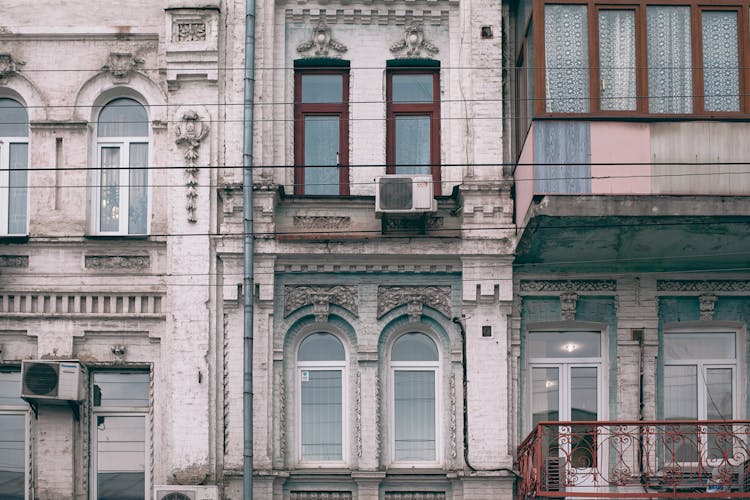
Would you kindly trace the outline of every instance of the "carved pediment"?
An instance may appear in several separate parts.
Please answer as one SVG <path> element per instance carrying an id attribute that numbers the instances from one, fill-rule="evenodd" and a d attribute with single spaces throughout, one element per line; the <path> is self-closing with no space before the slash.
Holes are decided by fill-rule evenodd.
<path id="1" fill-rule="evenodd" d="M 418 321 L 422 314 L 422 310 L 424 305 L 434 308 L 446 316 L 450 318 L 451 306 L 451 286 L 380 286 L 378 289 L 378 318 L 380 318 L 393 309 L 402 305 L 406 304 L 409 317 L 413 321 Z"/>
<path id="2" fill-rule="evenodd" d="M 348 50 L 346 46 L 332 37 L 330 28 L 325 22 L 320 20 L 313 30 L 311 39 L 302 43 L 297 46 L 297 52 L 308 57 L 340 57 L 340 55 Z"/>
<path id="3" fill-rule="evenodd" d="M 330 303 L 343 307 L 358 316 L 358 301 L 357 288 L 354 286 L 296 286 L 288 285 L 284 287 L 284 317 L 288 316 L 297 309 L 308 305 L 312 305 L 314 314 L 318 321 L 327 321 L 328 317 Z"/>
<path id="4" fill-rule="evenodd" d="M 391 46 L 390 50 L 396 57 L 407 58 L 423 57 L 430 58 L 440 51 L 434 44 L 425 39 L 423 25 L 418 23 L 410 23 L 405 26 L 405 31 L 402 38 Z"/>

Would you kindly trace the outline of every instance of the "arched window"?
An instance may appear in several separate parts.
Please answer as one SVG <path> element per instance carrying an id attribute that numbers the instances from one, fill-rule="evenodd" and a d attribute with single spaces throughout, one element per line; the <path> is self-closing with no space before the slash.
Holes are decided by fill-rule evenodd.
<path id="1" fill-rule="evenodd" d="M 147 234 L 149 217 L 148 174 L 148 118 L 145 108 L 135 100 L 127 98 L 118 98 L 109 102 L 100 112 L 97 127 L 97 153 L 99 165 L 96 216 L 96 232 L 103 234 Z"/>
<path id="2" fill-rule="evenodd" d="M 343 385 L 346 356 L 343 344 L 337 337 L 329 333 L 313 333 L 305 338 L 300 345 L 297 358 L 299 433 L 299 457 L 302 462 L 340 462 L 344 460 L 344 439 L 345 423 L 343 417 L 344 411 Z"/>
<path id="3" fill-rule="evenodd" d="M 393 458 L 395 462 L 437 462 L 438 436 L 437 408 L 439 353 L 435 343 L 427 334 L 414 332 L 401 335 L 394 343 L 391 351 L 392 387 L 393 398 L 392 433 Z"/>
<path id="4" fill-rule="evenodd" d="M 27 110 L 18 102 L 8 98 L 0 98 L 0 235 L 27 235 L 28 209 L 28 146 L 29 126 Z"/>

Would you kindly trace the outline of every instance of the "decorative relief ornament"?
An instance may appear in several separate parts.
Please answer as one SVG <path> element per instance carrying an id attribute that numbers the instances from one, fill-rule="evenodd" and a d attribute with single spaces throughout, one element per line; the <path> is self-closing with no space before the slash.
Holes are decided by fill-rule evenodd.
<path id="1" fill-rule="evenodd" d="M 390 51 L 399 57 L 405 58 L 420 57 L 431 57 L 440 51 L 434 44 L 424 39 L 423 25 L 416 23 L 410 23 L 405 26 L 405 32 L 403 38 L 391 46 Z M 421 55 L 424 50 L 425 56 Z"/>
<path id="2" fill-rule="evenodd" d="M 521 291 L 528 292 L 561 292 L 565 291 L 574 292 L 601 292 L 616 291 L 616 280 L 522 280 L 520 284 Z"/>
<path id="3" fill-rule="evenodd" d="M 578 296 L 578 294 L 574 292 L 568 292 L 561 294 L 560 298 L 561 306 L 561 313 L 562 319 L 567 321 L 571 321 L 575 320 L 576 311 Z"/>
<path id="4" fill-rule="evenodd" d="M 717 296 L 712 293 L 705 293 L 699 296 L 700 318 L 702 320 L 710 321 L 714 319 L 714 313 L 715 305 L 717 300 Z"/>
<path id="5" fill-rule="evenodd" d="M 353 286 L 285 286 L 284 293 L 284 316 L 286 317 L 294 311 L 302 307 L 309 305 L 313 305 L 313 312 L 317 321 L 324 322 L 328 320 L 329 308 L 330 304 L 336 304 L 348 310 L 357 316 L 358 312 L 358 305 L 357 288 Z"/>
<path id="6" fill-rule="evenodd" d="M 378 319 L 391 310 L 404 304 L 407 304 L 407 311 L 410 321 L 419 321 L 422 314 L 423 305 L 427 305 L 450 317 L 450 300 L 451 286 L 427 286 L 423 287 L 415 286 L 395 286 L 393 287 L 381 286 L 378 289 Z"/>
<path id="7" fill-rule="evenodd" d="M 186 206 L 188 217 L 188 221 L 192 223 L 196 223 L 196 211 L 197 189 L 198 182 L 197 177 L 199 169 L 196 162 L 199 156 L 198 152 L 202 141 L 208 133 L 209 129 L 208 125 L 203 122 L 195 111 L 188 111 L 183 115 L 182 120 L 176 127 L 177 144 L 186 146 L 184 157 L 185 157 L 187 165 L 185 172 L 187 178 L 186 185 L 187 191 L 186 195 L 187 201 Z"/>
<path id="8" fill-rule="evenodd" d="M 106 63 L 101 70 L 108 71 L 112 74 L 113 78 L 124 83 L 128 81 L 132 72 L 137 68 L 137 66 L 144 63 L 144 59 L 135 58 L 131 53 L 119 52 L 111 52 Z"/>
<path id="9" fill-rule="evenodd" d="M 298 45 L 297 52 L 301 54 L 314 50 L 313 55 L 319 57 L 340 57 L 340 54 L 345 52 L 349 49 L 344 45 L 331 37 L 331 30 L 322 19 L 313 30 L 311 39 Z M 330 50 L 340 53 L 339 54 L 329 55 Z"/>
<path id="10" fill-rule="evenodd" d="M 25 62 L 14 58 L 10 53 L 0 53 L 0 80 L 6 79 L 8 77 L 13 75 L 19 71 L 19 66 L 25 65 Z"/>
<path id="11" fill-rule="evenodd" d="M 176 36 L 176 42 L 184 42 L 205 41 L 207 37 L 206 28 L 206 24 L 202 22 L 186 22 L 182 23 L 177 23 Z"/>

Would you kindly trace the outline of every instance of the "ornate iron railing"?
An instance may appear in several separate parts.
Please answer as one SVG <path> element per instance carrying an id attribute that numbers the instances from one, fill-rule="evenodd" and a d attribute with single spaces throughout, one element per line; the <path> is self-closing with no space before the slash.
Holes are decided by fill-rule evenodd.
<path id="1" fill-rule="evenodd" d="M 750 498 L 750 421 L 679 421 L 560 422 L 540 422 L 518 448 L 518 468 L 522 477 L 518 482 L 519 498 L 526 499 L 537 497 L 568 498 Z"/>

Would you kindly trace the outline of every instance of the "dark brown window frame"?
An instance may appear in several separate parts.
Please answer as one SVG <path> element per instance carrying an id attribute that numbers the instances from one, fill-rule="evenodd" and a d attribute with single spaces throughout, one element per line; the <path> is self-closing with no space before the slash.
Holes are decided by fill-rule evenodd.
<path id="1" fill-rule="evenodd" d="M 430 170 L 433 180 L 433 191 L 435 196 L 441 195 L 440 140 L 440 71 L 438 67 L 427 67 L 423 68 L 387 68 L 386 73 L 386 101 L 387 105 L 386 128 L 386 174 L 395 174 L 395 148 L 396 144 L 395 131 L 395 120 L 397 116 L 412 115 L 430 115 Z M 433 76 L 433 103 L 394 103 L 392 96 L 392 76 L 403 74 L 427 74 Z"/>
<path id="2" fill-rule="evenodd" d="M 349 67 L 322 67 L 318 68 L 295 68 L 294 84 L 294 195 L 305 195 L 304 121 L 306 116 L 339 116 L 339 150 L 338 154 L 339 196 L 346 196 L 350 194 L 349 175 Z M 302 103 L 302 75 L 342 75 L 342 103 Z"/>
<path id="3" fill-rule="evenodd" d="M 534 19 L 534 39 L 535 93 L 534 117 L 578 118 L 595 116 L 605 118 L 668 119 L 746 119 L 750 112 L 750 8 L 750 0 L 733 1 L 717 0 L 663 0 L 647 1 L 609 0 L 533 0 L 533 8 L 530 19 Z M 693 111 L 689 113 L 649 113 L 647 53 L 647 10 L 648 6 L 685 6 L 691 9 L 691 45 L 693 96 Z M 584 113 L 547 112 L 546 107 L 546 73 L 544 27 L 544 6 L 549 4 L 558 5 L 587 5 L 588 50 L 589 64 L 589 111 Z M 598 22 L 599 10 L 634 10 L 636 20 L 635 50 L 636 56 L 636 110 L 600 110 Z M 703 78 L 702 11 L 735 11 L 738 15 L 739 78 L 740 100 L 739 111 L 705 111 L 703 95 L 704 85 Z M 523 47 L 519 47 L 516 54 L 516 61 L 523 60 Z M 518 21 L 528 26 L 529 19 Z"/>

